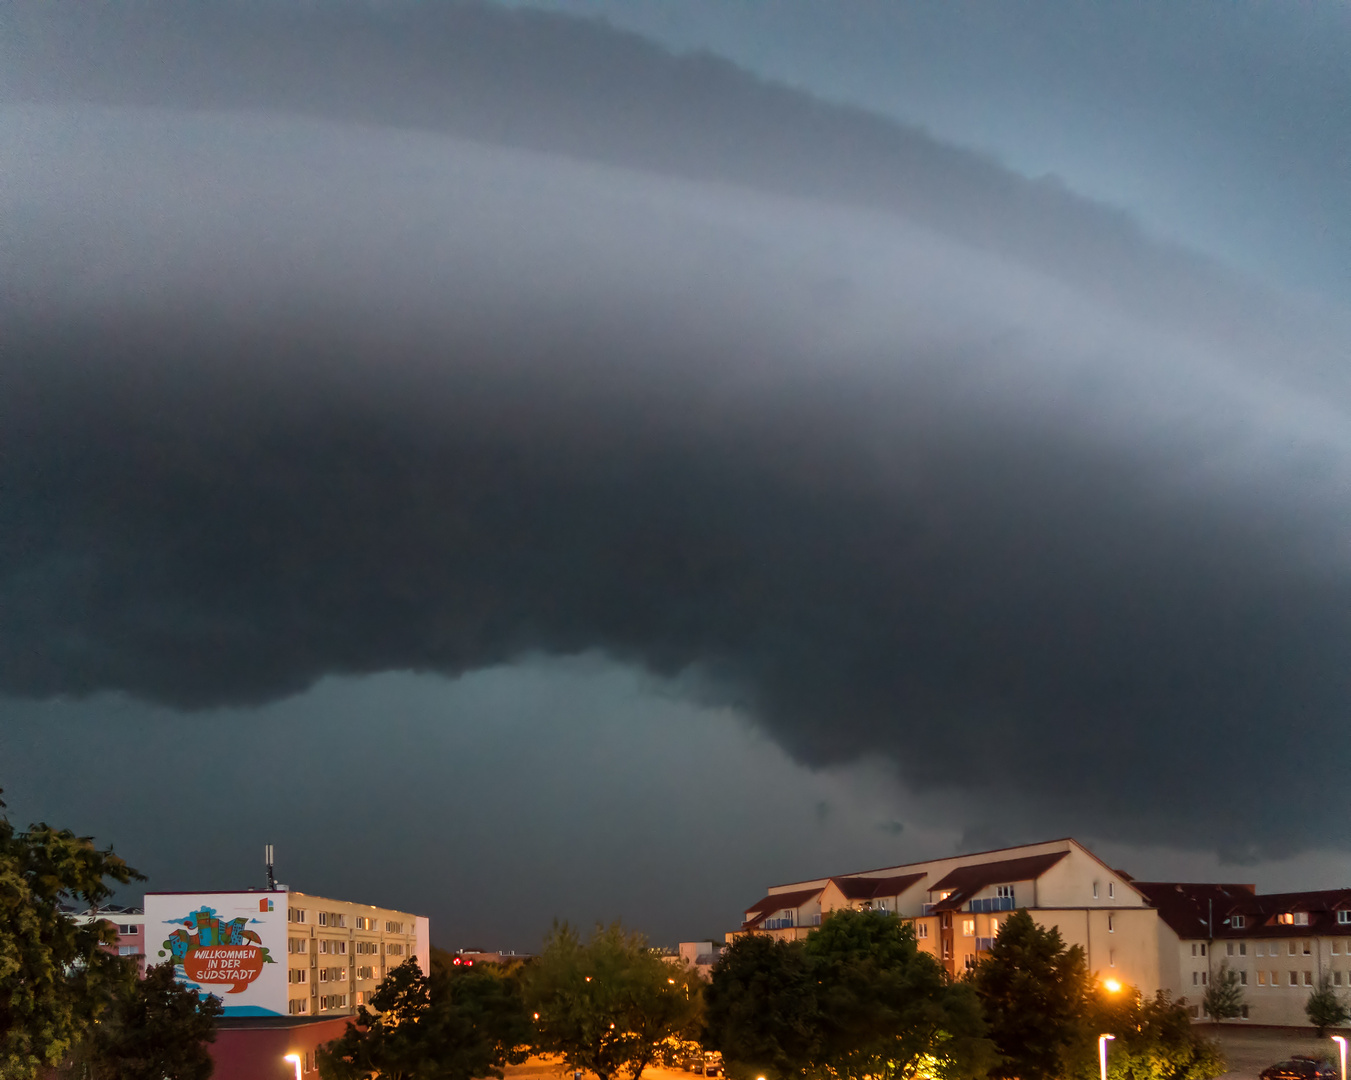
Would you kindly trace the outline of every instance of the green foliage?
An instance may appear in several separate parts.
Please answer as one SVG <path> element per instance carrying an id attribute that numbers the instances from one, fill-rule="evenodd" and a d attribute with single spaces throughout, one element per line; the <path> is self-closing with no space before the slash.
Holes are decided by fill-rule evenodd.
<path id="1" fill-rule="evenodd" d="M 1203 997 L 1203 1006 L 1211 1018 L 1217 1021 L 1237 1018 L 1242 1015 L 1244 996 L 1238 972 L 1229 968 L 1226 961 L 1211 980 Z"/>
<path id="2" fill-rule="evenodd" d="M 1131 987 L 1114 994 L 1099 990 L 1090 1004 L 1076 1060 L 1068 1072 L 1085 1080 L 1098 1077 L 1097 1034 L 1110 1033 L 1116 1038 L 1108 1044 L 1108 1080 L 1212 1080 L 1227 1070 L 1226 1062 L 1217 1044 L 1192 1024 L 1184 1002 L 1174 1002 L 1163 990 L 1151 998 L 1144 998 Z"/>
<path id="3" fill-rule="evenodd" d="M 176 980 L 174 965 L 168 962 L 148 968 L 143 979 L 136 979 L 133 972 L 87 1040 L 77 1050 L 65 1073 L 90 1080 L 161 1080 L 167 1076 L 179 1080 L 206 1080 L 212 1075 L 214 1064 L 207 1045 L 216 1038 L 216 1022 L 224 1010 L 219 999 L 211 995 L 201 996 Z"/>
<path id="4" fill-rule="evenodd" d="M 834 913 L 803 942 L 783 943 L 754 935 L 738 939 L 720 960 L 708 991 L 707 1026 L 709 1044 L 721 1049 L 732 1076 L 864 1078 L 901 1080 L 920 1075 L 943 1078 L 982 1077 L 995 1060 L 992 1043 L 985 1039 L 979 1004 L 970 985 L 950 982 L 936 960 L 918 950 L 909 925 L 880 913 L 843 911 Z"/>
<path id="5" fill-rule="evenodd" d="M 40 824 L 23 831 L 15 830 L 6 817 L 0 816 L 0 1080 L 29 1080 L 45 1068 L 57 1066 L 71 1052 L 79 1034 L 100 1019 L 128 978 L 128 963 L 99 947 L 115 942 L 115 932 L 107 923 L 78 924 L 61 913 L 61 904 L 73 902 L 82 907 L 98 907 L 112 895 L 113 883 L 124 884 L 141 877 L 109 850 L 96 849 L 92 839 Z"/>
<path id="6" fill-rule="evenodd" d="M 540 1052 L 560 1055 L 569 1068 L 594 1072 L 602 1080 L 622 1074 L 636 1080 L 647 1066 L 657 1060 L 668 1038 L 691 1035 L 699 1024 L 702 984 L 695 973 L 668 963 L 649 949 L 641 935 L 626 933 L 617 922 L 607 928 L 598 927 L 585 943 L 568 924 L 555 924 L 539 957 L 521 971 L 526 1002 L 535 1024 L 534 1048 Z"/>
<path id="7" fill-rule="evenodd" d="M 741 1078 L 761 1075 L 777 1080 L 811 1076 L 822 1049 L 816 973 L 802 942 L 779 941 L 765 935 L 745 935 L 737 938 L 719 959 L 706 992 L 705 1040 L 711 1048 L 721 1050 L 730 1077 Z"/>
<path id="8" fill-rule="evenodd" d="M 1343 1000 L 1331 986 L 1327 973 L 1320 975 L 1318 987 L 1310 994 L 1305 1006 L 1306 1015 L 1320 1038 L 1324 1037 L 1328 1029 L 1341 1026 L 1351 1017 L 1351 1013 Z"/>
<path id="9" fill-rule="evenodd" d="M 439 964 L 430 976 L 424 975 L 415 959 L 409 959 L 389 973 L 340 1038 L 319 1049 L 316 1058 L 322 1080 L 366 1080 L 378 1076 L 383 1080 L 468 1080 L 485 1076 L 503 1077 L 502 1065 L 523 1061 L 530 1032 L 517 981 L 492 965 L 444 969 Z"/>
<path id="10" fill-rule="evenodd" d="M 1090 1003 L 1091 984 L 1082 949 L 1078 945 L 1067 949 L 1057 928 L 1040 928 L 1024 909 L 1013 913 L 1004 923 L 989 955 L 978 965 L 972 982 L 983 1006 L 989 1036 L 994 1042 L 1001 1058 L 991 1075 L 1010 1080 L 1058 1080 L 1064 1073 L 1067 1060 L 1080 1055 Z"/>

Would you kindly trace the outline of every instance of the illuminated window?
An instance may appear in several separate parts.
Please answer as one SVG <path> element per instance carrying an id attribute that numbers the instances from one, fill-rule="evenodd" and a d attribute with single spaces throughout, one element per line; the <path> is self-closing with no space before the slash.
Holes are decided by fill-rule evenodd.
<path id="1" fill-rule="evenodd" d="M 972 937 L 975 935 L 975 919 L 966 919 L 962 921 L 962 930 L 963 936 Z"/>
<path id="2" fill-rule="evenodd" d="M 927 923 L 917 923 L 915 926 L 916 935 L 917 939 L 925 939 L 929 936 L 928 932 L 929 928 Z"/>
<path id="3" fill-rule="evenodd" d="M 1266 972 L 1260 969 L 1257 973 L 1257 986 L 1266 986 Z"/>

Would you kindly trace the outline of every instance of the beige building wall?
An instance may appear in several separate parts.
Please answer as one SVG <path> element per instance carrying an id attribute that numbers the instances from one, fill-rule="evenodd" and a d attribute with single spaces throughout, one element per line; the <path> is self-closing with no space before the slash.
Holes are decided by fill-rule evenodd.
<path id="1" fill-rule="evenodd" d="M 365 1003 L 387 972 L 410 957 L 416 957 L 425 973 L 430 963 L 427 919 L 405 912 L 291 892 L 286 894 L 288 929 L 288 1004 L 291 1015 L 341 1016 L 354 1014 L 358 1006 Z"/>

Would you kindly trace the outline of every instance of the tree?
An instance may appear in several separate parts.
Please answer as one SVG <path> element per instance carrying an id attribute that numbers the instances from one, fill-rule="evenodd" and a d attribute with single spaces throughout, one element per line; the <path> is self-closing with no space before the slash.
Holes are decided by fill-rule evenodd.
<path id="1" fill-rule="evenodd" d="M 765 935 L 746 935 L 736 938 L 719 959 L 706 990 L 705 1041 L 710 1048 L 720 1050 L 730 1077 L 764 1076 L 777 1080 L 808 1076 L 821 1052 L 821 1033 L 815 970 L 802 942 L 779 941 Z"/>
<path id="2" fill-rule="evenodd" d="M 540 1052 L 561 1055 L 567 1067 L 594 1072 L 602 1080 L 623 1074 L 634 1080 L 659 1056 L 662 1044 L 671 1036 L 692 1032 L 699 1020 L 702 984 L 695 973 L 670 964 L 650 950 L 641 935 L 626 933 L 618 923 L 597 928 L 585 943 L 568 924 L 555 924 L 541 953 L 522 973 L 525 998 L 535 1025 L 534 1047 Z"/>
<path id="3" fill-rule="evenodd" d="M 1306 1002 L 1305 1011 L 1310 1023 L 1315 1027 L 1319 1038 L 1324 1037 L 1329 1028 L 1341 1026 L 1351 1017 L 1351 1013 L 1342 999 L 1332 988 L 1328 975 L 1324 973 L 1319 976 L 1318 986 L 1309 996 Z"/>
<path id="4" fill-rule="evenodd" d="M 172 961 L 149 967 L 143 979 L 132 978 L 122 989 L 84 1047 L 77 1051 L 82 1074 L 94 1080 L 206 1080 L 212 1075 L 214 1063 L 207 1045 L 216 1039 L 216 1023 L 223 1010 L 220 1000 L 212 995 L 201 996 L 177 981 Z"/>
<path id="5" fill-rule="evenodd" d="M 63 902 L 96 909 L 112 895 L 113 883 L 124 884 L 141 877 L 110 850 L 97 849 L 92 839 L 39 823 L 19 832 L 0 814 L 0 1080 L 27 1080 L 46 1068 L 56 1067 L 71 1051 L 79 1035 L 93 1025 L 110 1006 L 119 987 L 128 983 L 130 964 L 102 948 L 115 942 L 115 929 L 99 920 L 79 924 L 62 913 Z"/>
<path id="6" fill-rule="evenodd" d="M 525 1045 L 531 1033 L 516 981 L 491 965 L 449 970 L 438 968 L 429 976 L 423 974 L 415 959 L 409 959 L 389 973 L 340 1038 L 319 1049 L 316 1056 L 322 1080 L 364 1080 L 378 1076 L 383 1080 L 469 1080 L 485 1076 L 503 1077 L 502 1065 L 525 1060 Z"/>
<path id="7" fill-rule="evenodd" d="M 989 1035 L 995 1044 L 1002 1061 L 991 1071 L 995 1077 L 1026 1080 L 1050 1080 L 1061 1076 L 1067 1055 L 1074 1055 L 1083 1038 L 1091 987 L 1082 947 L 1067 948 L 1057 928 L 1041 929 L 1025 910 L 1018 910 L 1004 922 L 988 956 L 978 964 L 972 982 L 983 1007 Z"/>
<path id="8" fill-rule="evenodd" d="M 1202 1000 L 1205 1011 L 1216 1021 L 1237 1018 L 1242 1015 L 1244 996 L 1238 972 L 1229 968 L 1226 961 L 1210 981 Z"/>
<path id="9" fill-rule="evenodd" d="M 1098 1077 L 1097 1033 L 1109 1033 L 1115 1036 L 1108 1053 L 1108 1080 L 1213 1080 L 1228 1068 L 1216 1043 L 1206 1037 L 1192 1024 L 1184 1001 L 1175 1002 L 1162 990 L 1151 998 L 1143 998 L 1134 988 L 1126 987 L 1114 994 L 1099 988 L 1090 1004 L 1089 1017 L 1079 1047 L 1066 1074 L 1088 1080 Z"/>
<path id="10" fill-rule="evenodd" d="M 816 978 L 822 1038 L 816 1063 L 834 1078 L 908 1080 L 922 1071 L 928 1077 L 984 1077 L 997 1060 L 993 1045 L 986 1037 L 979 1001 L 969 983 L 951 982 L 935 958 L 918 950 L 911 925 L 879 912 L 837 911 L 807 937 L 804 948 Z"/>

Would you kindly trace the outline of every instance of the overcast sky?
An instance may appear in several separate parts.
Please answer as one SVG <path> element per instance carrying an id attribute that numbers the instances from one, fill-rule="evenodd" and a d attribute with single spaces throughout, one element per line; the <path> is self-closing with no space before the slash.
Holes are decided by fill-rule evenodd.
<path id="1" fill-rule="evenodd" d="M 1080 26 L 1019 5 L 564 4 L 562 13 L 484 5 L 218 3 L 187 8 L 153 1 L 117 9 L 15 4 L 2 16 L 0 68 L 0 781 L 13 818 L 65 824 L 114 844 L 162 890 L 258 885 L 268 841 L 291 887 L 428 913 L 437 944 L 532 949 L 552 919 L 622 919 L 662 942 L 724 933 L 767 884 L 1072 834 L 1136 877 L 1241 880 L 1276 888 L 1347 885 L 1351 617 L 1351 312 L 1348 138 L 1345 5 L 1095 6 Z"/>

